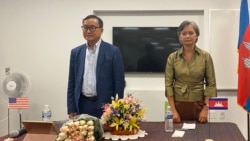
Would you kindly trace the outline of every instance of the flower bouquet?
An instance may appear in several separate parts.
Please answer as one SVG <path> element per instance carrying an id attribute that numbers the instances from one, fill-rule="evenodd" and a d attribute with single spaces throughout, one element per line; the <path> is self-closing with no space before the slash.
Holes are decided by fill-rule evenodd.
<path id="1" fill-rule="evenodd" d="M 101 139 L 104 132 L 102 127 L 98 118 L 94 117 L 84 114 L 78 116 L 73 119 L 68 121 L 60 128 L 60 132 L 56 140 L 57 141 L 97 141 Z"/>
<path id="2" fill-rule="evenodd" d="M 103 106 L 104 112 L 101 118 L 101 121 L 105 128 L 105 125 L 111 133 L 111 134 L 120 135 L 129 135 L 136 134 L 139 130 L 141 121 L 144 120 L 144 116 L 146 111 L 145 108 L 140 105 L 140 100 L 133 97 L 132 94 L 129 94 L 122 99 L 118 99 L 118 95 L 116 95 L 116 98 L 112 97 L 112 103 L 110 104 L 106 104 Z"/>

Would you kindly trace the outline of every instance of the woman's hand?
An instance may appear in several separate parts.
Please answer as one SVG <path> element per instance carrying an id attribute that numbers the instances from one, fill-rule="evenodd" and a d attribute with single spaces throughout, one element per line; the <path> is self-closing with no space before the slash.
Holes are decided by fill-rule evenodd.
<path id="1" fill-rule="evenodd" d="M 177 111 L 173 111 L 173 122 L 177 123 L 180 122 L 181 122 L 181 120 L 178 112 Z"/>
<path id="2" fill-rule="evenodd" d="M 209 110 L 208 106 L 204 106 L 199 115 L 199 122 L 200 122 L 204 123 L 207 122 L 208 116 L 208 110 Z"/>

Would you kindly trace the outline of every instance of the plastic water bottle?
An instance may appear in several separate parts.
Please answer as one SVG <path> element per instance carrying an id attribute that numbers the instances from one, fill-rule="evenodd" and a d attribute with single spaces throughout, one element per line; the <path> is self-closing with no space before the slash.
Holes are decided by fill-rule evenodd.
<path id="1" fill-rule="evenodd" d="M 45 121 L 50 121 L 52 116 L 51 112 L 51 108 L 50 110 L 49 105 L 44 105 L 44 107 L 42 113 L 42 120 Z"/>
<path id="2" fill-rule="evenodd" d="M 173 114 L 170 106 L 167 106 L 167 108 L 165 114 L 165 131 L 168 132 L 173 132 Z"/>

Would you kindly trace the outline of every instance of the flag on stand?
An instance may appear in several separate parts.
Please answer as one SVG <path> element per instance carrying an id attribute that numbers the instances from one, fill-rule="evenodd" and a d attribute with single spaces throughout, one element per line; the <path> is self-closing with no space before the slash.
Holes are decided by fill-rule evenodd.
<path id="1" fill-rule="evenodd" d="M 29 99 L 26 97 L 20 97 L 16 98 L 9 98 L 8 108 L 11 109 L 28 109 L 29 107 Z"/>
<path id="2" fill-rule="evenodd" d="M 238 61 L 238 86 L 237 101 L 239 105 L 249 112 L 250 112 L 250 32 L 249 19 L 248 2 L 247 0 L 243 0 L 241 1 L 240 14 L 239 34 L 238 45 L 239 56 Z"/>
<path id="3" fill-rule="evenodd" d="M 228 108 L 228 99 L 226 98 L 210 98 L 209 101 L 209 109 L 212 110 L 227 110 Z"/>

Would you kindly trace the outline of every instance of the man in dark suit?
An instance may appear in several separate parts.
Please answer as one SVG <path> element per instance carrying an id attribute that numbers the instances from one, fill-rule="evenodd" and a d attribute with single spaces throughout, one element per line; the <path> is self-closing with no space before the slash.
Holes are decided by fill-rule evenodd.
<path id="1" fill-rule="evenodd" d="M 80 114 L 88 114 L 100 118 L 102 114 L 103 110 L 102 108 L 103 104 L 111 102 L 111 97 L 115 97 L 116 94 L 118 94 L 119 98 L 123 98 L 125 84 L 124 75 L 124 69 L 122 57 L 119 48 L 108 43 L 103 41 L 101 38 L 103 31 L 103 21 L 98 17 L 94 15 L 89 15 L 82 20 L 82 27 L 83 37 L 86 39 L 87 43 L 79 46 L 71 50 L 70 62 L 69 69 L 68 86 L 67 93 L 67 106 L 69 118 L 73 117 Z"/>

